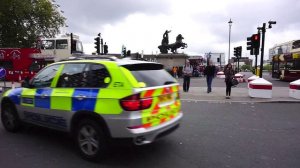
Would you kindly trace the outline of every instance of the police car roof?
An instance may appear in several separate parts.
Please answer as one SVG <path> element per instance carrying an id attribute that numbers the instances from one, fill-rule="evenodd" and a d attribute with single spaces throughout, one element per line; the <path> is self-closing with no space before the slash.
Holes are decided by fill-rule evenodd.
<path id="1" fill-rule="evenodd" d="M 160 64 L 155 62 L 150 62 L 143 60 L 134 60 L 128 57 L 120 59 L 114 56 L 108 55 L 77 55 L 79 56 L 75 56 L 69 57 L 70 58 L 63 60 L 58 61 L 61 62 L 96 62 L 101 61 L 116 62 L 118 65 L 123 66 L 121 65 L 138 64 Z"/>

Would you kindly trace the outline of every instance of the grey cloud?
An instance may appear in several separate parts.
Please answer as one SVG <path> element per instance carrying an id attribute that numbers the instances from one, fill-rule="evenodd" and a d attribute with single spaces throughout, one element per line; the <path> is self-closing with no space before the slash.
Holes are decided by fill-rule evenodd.
<path id="1" fill-rule="evenodd" d="M 216 42 L 224 43 L 228 42 L 229 28 L 228 22 L 231 17 L 233 22 L 232 26 L 231 37 L 232 42 L 246 41 L 246 37 L 251 36 L 251 34 L 257 33 L 257 27 L 261 27 L 263 23 L 267 23 L 270 20 L 274 20 L 278 22 L 273 27 L 272 31 L 280 33 L 288 28 L 290 29 L 290 26 L 297 28 L 300 24 L 299 16 L 300 12 L 300 1 L 296 0 L 287 0 L 285 1 L 275 1 L 271 3 L 268 1 L 262 1 L 258 4 L 250 2 L 245 3 L 241 1 L 233 3 L 233 4 L 227 8 L 228 13 L 227 15 L 208 13 L 204 15 L 202 14 L 195 17 L 201 20 L 207 26 L 211 29 L 211 33 L 219 37 L 219 41 Z"/>
<path id="2" fill-rule="evenodd" d="M 140 12 L 140 13 L 151 14 L 157 14 L 167 12 L 168 6 L 167 1 L 153 0 L 149 1 L 123 0 L 108 0 L 104 1 L 94 0 L 84 0 L 86 1 L 78 0 L 57 0 L 57 2 L 61 7 L 62 10 L 65 11 L 64 14 L 67 18 L 67 23 L 69 27 L 69 30 L 76 32 L 85 32 L 90 35 L 92 29 L 96 29 L 97 31 L 101 31 L 101 27 L 95 27 L 97 26 L 107 24 L 114 24 L 128 16 L 128 14 Z"/>

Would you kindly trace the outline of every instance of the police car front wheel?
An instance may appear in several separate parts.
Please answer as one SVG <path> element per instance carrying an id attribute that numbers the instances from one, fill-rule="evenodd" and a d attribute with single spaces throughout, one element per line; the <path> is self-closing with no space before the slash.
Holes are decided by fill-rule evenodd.
<path id="1" fill-rule="evenodd" d="M 87 119 L 83 119 L 79 124 L 79 126 L 76 132 L 77 145 L 79 149 L 80 153 L 85 159 L 94 161 L 103 157 L 106 151 L 107 147 L 107 145 L 104 132 L 101 128 L 100 124 L 99 124 L 93 120 Z"/>
<path id="2" fill-rule="evenodd" d="M 9 103 L 5 103 L 3 106 L 1 116 L 1 120 L 4 127 L 7 131 L 12 132 L 17 132 L 20 128 L 20 121 L 17 112 L 13 106 Z"/>

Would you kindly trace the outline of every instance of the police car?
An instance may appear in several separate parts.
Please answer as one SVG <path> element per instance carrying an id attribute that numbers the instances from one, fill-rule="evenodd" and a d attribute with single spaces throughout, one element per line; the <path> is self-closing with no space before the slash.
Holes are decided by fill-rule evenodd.
<path id="1" fill-rule="evenodd" d="M 157 63 L 133 60 L 106 58 L 89 58 L 87 59 L 80 59 L 68 60 L 55 63 L 49 65 L 43 69 L 33 78 L 29 81 L 23 83 L 22 87 L 9 90 L 4 93 L 1 102 L 1 120 L 5 129 L 10 132 L 16 132 L 22 127 L 22 123 L 29 123 L 70 133 L 74 138 L 80 153 L 85 159 L 92 160 L 98 159 L 102 157 L 108 149 L 108 145 L 111 139 L 120 138 L 130 138 L 137 145 L 148 144 L 178 128 L 182 116 L 178 82 L 168 73 L 163 69 L 163 65 Z"/>

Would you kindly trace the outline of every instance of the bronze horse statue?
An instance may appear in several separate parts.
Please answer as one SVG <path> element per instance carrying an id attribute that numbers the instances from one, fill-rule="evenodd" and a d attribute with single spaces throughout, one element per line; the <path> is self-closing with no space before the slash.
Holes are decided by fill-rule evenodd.
<path id="1" fill-rule="evenodd" d="M 177 49 L 180 48 L 182 49 L 187 48 L 187 44 L 182 42 L 183 38 L 184 39 L 182 35 L 180 33 L 176 38 L 176 42 L 171 44 L 169 44 L 168 33 L 172 32 L 167 30 L 166 30 L 164 34 L 163 33 L 163 37 L 161 45 L 157 47 L 159 48 L 161 53 L 163 54 L 167 54 L 169 49 L 173 53 L 177 53 Z"/>

